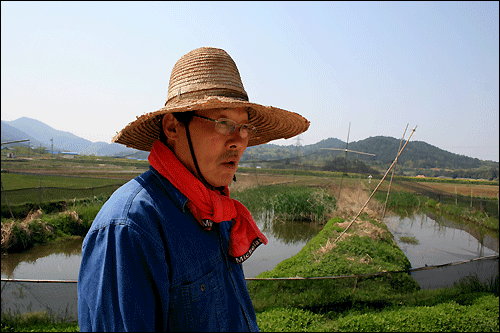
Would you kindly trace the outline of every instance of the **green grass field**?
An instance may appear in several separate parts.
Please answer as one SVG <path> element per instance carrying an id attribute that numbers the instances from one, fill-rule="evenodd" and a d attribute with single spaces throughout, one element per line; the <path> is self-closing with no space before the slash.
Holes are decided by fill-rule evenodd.
<path id="1" fill-rule="evenodd" d="M 24 174 L 2 173 L 2 184 L 4 190 L 23 189 L 27 188 L 50 187 L 75 188 L 85 188 L 102 186 L 120 183 L 123 183 L 123 180 L 119 179 L 99 178 L 64 176 Z"/>

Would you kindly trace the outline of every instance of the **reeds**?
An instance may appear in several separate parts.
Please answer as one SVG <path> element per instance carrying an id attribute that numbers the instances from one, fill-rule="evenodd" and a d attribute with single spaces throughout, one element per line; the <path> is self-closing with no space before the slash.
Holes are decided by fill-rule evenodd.
<path id="1" fill-rule="evenodd" d="M 242 202 L 256 216 L 263 214 L 284 221 L 296 221 L 305 222 L 324 223 L 331 217 L 336 206 L 336 200 L 325 189 L 302 186 L 273 185 L 256 187 L 242 191 L 233 193 L 232 197 Z"/>
<path id="2" fill-rule="evenodd" d="M 66 208 L 63 212 L 48 214 L 41 209 L 33 210 L 23 220 L 13 219 L 2 219 L 1 228 L 1 249 L 2 253 L 6 253 L 21 252 L 31 248 L 36 244 L 43 244 L 47 242 L 61 237 L 72 236 L 85 236 L 92 222 L 105 201 L 104 198 L 96 198 L 79 201 L 77 204 L 76 200 L 70 203 L 65 204 Z"/>

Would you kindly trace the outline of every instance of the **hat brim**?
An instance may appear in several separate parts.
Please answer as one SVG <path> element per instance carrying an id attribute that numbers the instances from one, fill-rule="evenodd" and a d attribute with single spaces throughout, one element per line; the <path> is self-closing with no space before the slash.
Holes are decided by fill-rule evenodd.
<path id="1" fill-rule="evenodd" d="M 247 146 L 253 146 L 267 143 L 273 140 L 280 139 L 288 139 L 304 132 L 308 129 L 310 122 L 299 114 L 270 106 L 266 106 L 232 98 L 216 96 L 211 96 L 203 99 L 193 100 L 180 100 L 174 103 L 170 103 L 157 111 L 151 112 L 140 116 L 115 135 L 111 142 L 121 143 L 131 148 L 146 151 L 151 151 L 152 145 L 159 137 L 161 126 L 161 115 L 169 113 L 226 108 L 237 108 L 241 107 L 248 108 L 249 112 L 249 122 L 256 127 L 257 133 L 250 138 Z"/>

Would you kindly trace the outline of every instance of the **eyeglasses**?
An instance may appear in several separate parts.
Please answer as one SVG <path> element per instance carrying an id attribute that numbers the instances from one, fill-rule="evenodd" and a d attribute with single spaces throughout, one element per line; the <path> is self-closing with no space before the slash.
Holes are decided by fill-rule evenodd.
<path id="1" fill-rule="evenodd" d="M 245 124 L 239 125 L 234 121 L 230 119 L 222 118 L 217 119 L 219 120 L 212 119 L 201 115 L 193 114 L 197 117 L 215 122 L 215 130 L 219 133 L 225 135 L 230 135 L 235 131 L 238 126 L 239 128 L 240 137 L 245 138 L 250 137 L 257 132 L 256 128 L 250 124 Z"/>

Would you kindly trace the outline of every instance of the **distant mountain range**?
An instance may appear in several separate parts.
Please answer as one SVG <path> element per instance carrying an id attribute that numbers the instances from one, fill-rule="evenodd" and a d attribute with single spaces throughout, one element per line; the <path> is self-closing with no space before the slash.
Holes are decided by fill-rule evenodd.
<path id="1" fill-rule="evenodd" d="M 53 145 L 54 151 L 64 151 L 75 152 L 84 155 L 132 157 L 130 158 L 146 159 L 149 153 L 125 147 L 124 145 L 113 143 L 97 142 L 93 143 L 68 132 L 56 130 L 40 121 L 25 117 L 10 121 L 1 121 L 1 142 L 29 139 L 32 147 L 45 147 L 51 150 Z M 240 165 L 253 165 L 257 163 L 271 160 L 283 165 L 292 163 L 314 165 L 318 167 L 324 165 L 327 161 L 346 156 L 347 143 L 335 138 L 329 138 L 316 143 L 299 147 L 295 145 L 283 146 L 272 144 L 261 145 L 247 148 L 242 158 Z M 498 170 L 499 162 L 485 161 L 449 152 L 421 141 L 410 141 L 405 150 L 398 161 L 398 165 L 413 169 L 474 169 L 482 167 L 492 168 Z M 376 156 L 348 152 L 350 160 L 358 160 L 373 166 L 387 167 L 395 159 L 401 140 L 390 137 L 378 136 L 354 142 L 350 142 L 348 146 L 349 150 L 373 154 Z M 320 148 L 333 148 L 338 150 L 328 150 Z"/>
<path id="2" fill-rule="evenodd" d="M 93 142 L 79 137 L 69 132 L 57 130 L 40 121 L 26 117 L 22 117 L 12 121 L 1 121 L 1 139 L 2 143 L 9 141 L 13 141 L 26 139 L 30 139 L 30 145 L 35 148 L 40 147 L 45 147 L 56 152 L 60 151 L 71 152 L 76 152 L 83 155 L 110 156 L 121 156 L 130 155 L 138 152 L 138 150 L 128 148 L 120 144 L 113 143 L 109 144 L 104 142 Z"/>

